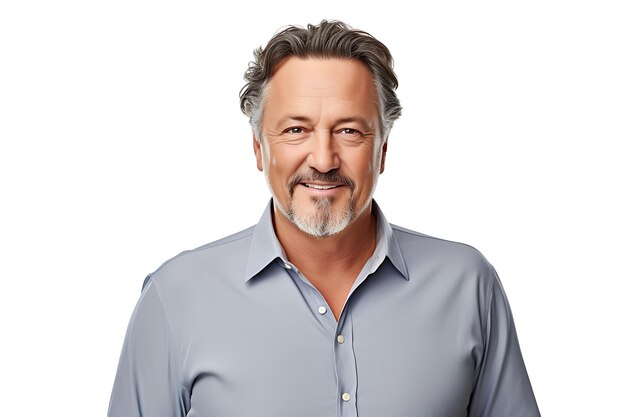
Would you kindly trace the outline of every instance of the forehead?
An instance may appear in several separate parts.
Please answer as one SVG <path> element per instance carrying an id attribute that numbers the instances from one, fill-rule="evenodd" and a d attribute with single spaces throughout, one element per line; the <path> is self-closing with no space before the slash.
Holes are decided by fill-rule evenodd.
<path id="1" fill-rule="evenodd" d="M 376 117 L 377 113 L 376 91 L 373 76 L 365 64 L 357 60 L 334 58 L 309 58 L 289 57 L 280 62 L 275 69 L 266 90 L 265 106 L 264 113 L 271 119 L 278 117 L 285 113 L 312 113 L 305 116 L 321 117 L 332 114 L 343 118 L 358 115 L 369 119 Z"/>

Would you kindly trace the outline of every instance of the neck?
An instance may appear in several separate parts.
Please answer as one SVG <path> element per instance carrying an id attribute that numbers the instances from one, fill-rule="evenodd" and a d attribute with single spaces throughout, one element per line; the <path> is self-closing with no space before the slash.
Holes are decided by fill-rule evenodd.
<path id="1" fill-rule="evenodd" d="M 293 264 L 308 277 L 314 278 L 329 275 L 341 274 L 355 278 L 374 251 L 376 244 L 376 218 L 372 210 L 371 200 L 361 214 L 356 218 L 342 231 L 338 234 L 322 238 L 312 236 L 302 231 L 294 224 L 279 210 L 273 210 L 274 225 L 277 237 L 281 244 L 289 260 Z"/>

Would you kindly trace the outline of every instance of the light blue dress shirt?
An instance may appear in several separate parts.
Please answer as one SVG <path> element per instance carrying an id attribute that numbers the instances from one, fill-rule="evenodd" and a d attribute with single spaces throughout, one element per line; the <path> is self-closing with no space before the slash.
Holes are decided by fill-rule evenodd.
<path id="1" fill-rule="evenodd" d="M 521 354 L 510 308 L 496 271 L 480 253 L 471 246 L 435 238 L 389 224 L 375 201 L 372 206 L 377 219 L 377 242 L 375 251 L 355 280 L 338 321 L 321 294 L 286 257 L 273 229 L 271 200 L 257 225 L 231 236 L 175 256 L 146 277 L 141 294 L 128 325 L 110 401 L 108 417 L 406 417 L 531 417 L 540 416 Z"/>

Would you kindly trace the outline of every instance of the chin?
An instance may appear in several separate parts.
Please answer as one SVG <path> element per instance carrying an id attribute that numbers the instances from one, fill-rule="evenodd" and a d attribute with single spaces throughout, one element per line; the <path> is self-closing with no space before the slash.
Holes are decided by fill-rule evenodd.
<path id="1" fill-rule="evenodd" d="M 334 203 L 334 199 L 314 199 L 312 210 L 302 211 L 292 199 L 287 212 L 288 219 L 298 227 L 302 231 L 311 236 L 323 238 L 335 235 L 342 231 L 353 221 L 356 216 L 355 206 L 352 200 L 339 209 Z"/>

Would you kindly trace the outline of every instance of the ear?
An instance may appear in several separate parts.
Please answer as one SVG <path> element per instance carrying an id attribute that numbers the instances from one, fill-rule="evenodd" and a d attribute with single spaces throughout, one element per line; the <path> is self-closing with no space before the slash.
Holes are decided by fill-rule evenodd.
<path id="1" fill-rule="evenodd" d="M 385 168 L 385 164 L 387 148 L 387 140 L 383 145 L 381 155 L 380 174 L 382 174 L 383 173 Z"/>
<path id="2" fill-rule="evenodd" d="M 260 141 L 253 135 L 252 139 L 253 141 L 253 147 L 255 155 L 257 166 L 258 171 L 263 171 L 263 160 Z"/>

